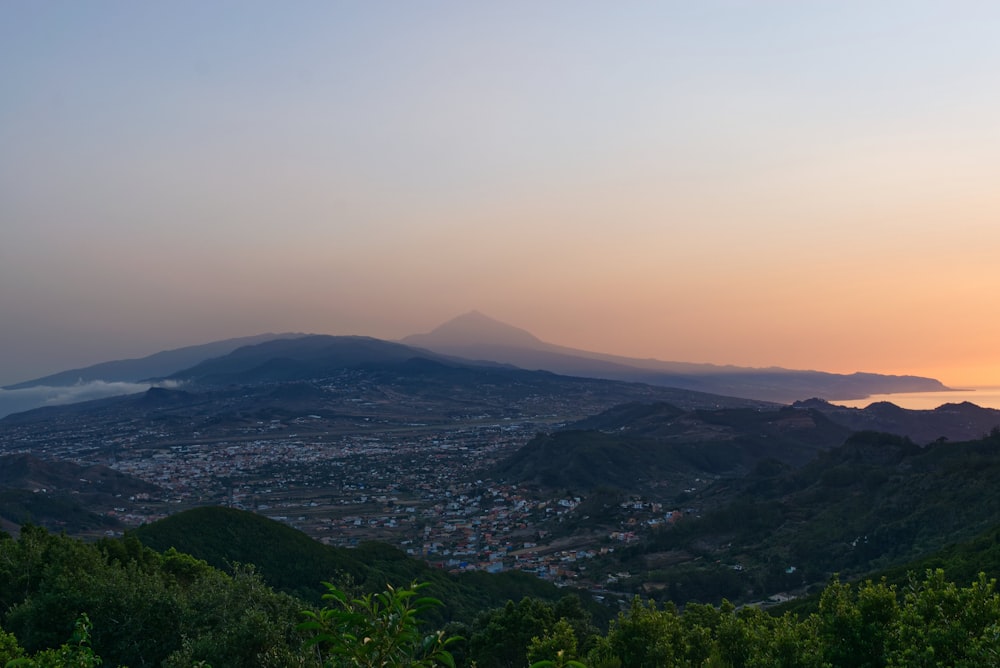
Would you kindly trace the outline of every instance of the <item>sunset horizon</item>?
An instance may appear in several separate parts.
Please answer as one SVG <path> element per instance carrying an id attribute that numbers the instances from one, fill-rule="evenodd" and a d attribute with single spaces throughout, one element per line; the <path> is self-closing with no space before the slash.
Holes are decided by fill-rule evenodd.
<path id="1" fill-rule="evenodd" d="M 721 1 L 702 3 L 458 3 L 366 5 L 306 1 L 289 8 L 266 3 L 8 3 L 0 8 L 0 80 L 6 92 L 0 119 L 0 385 L 54 372 L 228 338 L 283 331 L 368 335 L 391 340 L 422 332 L 473 308 L 559 345 L 622 356 L 722 365 L 929 376 L 953 387 L 1000 385 L 1000 319 L 997 315 L 1000 192 L 1000 94 L 993 83 L 1000 64 L 1000 6 L 928 3 L 747 3 Z"/>
<path id="2" fill-rule="evenodd" d="M 367 337 L 393 342 L 404 342 L 409 337 L 427 334 L 440 327 L 471 314 L 475 314 L 500 324 L 525 332 L 543 343 L 584 352 L 632 359 L 761 370 L 774 369 L 823 372 L 848 375 L 858 373 L 868 373 L 893 376 L 913 376 L 936 379 L 952 390 L 962 390 L 1000 387 L 992 379 L 998 376 L 987 373 L 980 377 L 981 381 L 968 374 L 966 382 L 950 382 L 951 377 L 960 377 L 961 370 L 951 369 L 941 369 L 945 373 L 937 374 L 932 371 L 924 372 L 905 369 L 893 370 L 845 366 L 841 368 L 824 368 L 807 364 L 796 366 L 777 363 L 748 363 L 726 360 L 683 358 L 666 354 L 646 354 L 641 349 L 635 352 L 593 347 L 588 347 L 586 336 L 556 340 L 539 335 L 534 331 L 517 323 L 501 320 L 482 310 L 473 308 L 457 314 L 424 329 L 411 331 L 403 334 L 381 335 L 363 331 L 337 331 L 327 332 L 298 330 L 291 328 L 227 335 L 209 339 L 188 341 L 177 344 L 169 344 L 162 348 L 134 351 L 124 355 L 96 358 L 85 361 L 69 363 L 15 379 L 6 379 L 0 382 L 0 387 L 38 379 L 47 375 L 121 359 L 136 359 L 166 351 L 211 343 L 217 340 L 235 339 L 273 334 Z M 585 342 L 579 345 L 566 340 Z"/>

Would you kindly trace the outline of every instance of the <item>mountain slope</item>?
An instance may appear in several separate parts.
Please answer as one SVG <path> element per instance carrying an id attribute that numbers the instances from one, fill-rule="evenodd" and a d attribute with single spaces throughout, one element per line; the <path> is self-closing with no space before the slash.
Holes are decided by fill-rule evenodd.
<path id="1" fill-rule="evenodd" d="M 786 408 L 778 410 L 743 409 L 684 411 L 667 403 L 649 405 L 631 404 L 620 406 L 572 425 L 566 430 L 538 436 L 494 469 L 493 476 L 510 482 L 539 484 L 551 488 L 588 489 L 607 487 L 671 498 L 698 476 L 736 476 L 751 470 L 761 461 L 770 460 L 800 466 L 811 460 L 820 451 L 840 445 L 850 434 L 849 430 L 831 421 L 818 412 Z"/>
<path id="2" fill-rule="evenodd" d="M 264 334 L 262 335 L 231 339 L 160 352 L 143 358 L 116 360 L 62 372 L 0 388 L 0 417 L 46 406 L 66 405 L 106 397 L 112 397 L 141 392 L 148 388 L 150 379 L 165 377 L 209 359 L 226 354 L 242 346 L 283 337 L 288 338 L 302 336 L 298 334 Z"/>
<path id="3" fill-rule="evenodd" d="M 69 370 L 4 387 L 5 390 L 15 390 L 41 386 L 64 386 L 94 381 L 117 382 L 136 382 L 153 378 L 161 378 L 190 367 L 205 360 L 227 354 L 241 347 L 275 339 L 298 337 L 302 334 L 269 334 L 229 339 L 164 351 L 140 358 L 109 361 L 78 369 Z"/>
<path id="4" fill-rule="evenodd" d="M 172 374 L 168 379 L 216 384 L 225 384 L 290 381 L 321 377 L 337 370 L 402 363 L 420 357 L 443 359 L 436 355 L 400 344 L 367 337 L 349 336 L 308 335 L 290 339 L 277 339 L 239 348 L 225 355 L 204 361 L 192 367 Z"/>
<path id="5" fill-rule="evenodd" d="M 324 545 L 291 527 L 250 512 L 220 507 L 201 507 L 182 512 L 139 528 L 133 534 L 145 545 L 161 552 L 172 547 L 206 561 L 211 565 L 224 570 L 237 563 L 254 564 L 267 583 L 275 588 L 316 602 L 322 581 L 348 582 L 362 591 L 382 591 L 387 583 L 399 587 L 418 581 L 430 583 L 428 594 L 444 600 L 446 606 L 441 612 L 445 620 L 468 620 L 482 610 L 501 606 L 508 600 L 531 596 L 553 601 L 562 597 L 565 591 L 527 574 L 516 572 L 499 574 L 471 573 L 453 575 L 410 557 L 394 547 L 379 543 L 363 543 L 356 548 L 338 548 Z"/>
<path id="6" fill-rule="evenodd" d="M 734 489 L 734 484 L 710 486 L 692 495 L 684 504 L 703 509 L 699 517 L 689 517 L 670 530 L 660 532 L 633 549 L 626 565 L 639 571 L 669 559 L 706 578 L 716 575 L 733 580 L 733 565 L 739 565 L 736 587 L 755 596 L 821 583 L 837 571 L 847 577 L 899 567 L 963 541 L 968 541 L 995 526 L 1000 507 L 1000 492 L 994 482 L 1000 473 L 1000 435 L 964 443 L 937 443 L 921 448 L 905 437 L 861 431 L 841 446 L 820 454 L 814 462 L 798 470 L 757 471 Z"/>
<path id="7" fill-rule="evenodd" d="M 442 346 L 460 347 L 464 346 L 487 345 L 516 348 L 528 348 L 538 350 L 558 350 L 558 346 L 545 343 L 527 331 L 491 318 L 477 311 L 472 311 L 450 320 L 428 333 L 408 336 L 402 341 L 408 345 L 430 348 Z"/>
<path id="8" fill-rule="evenodd" d="M 813 396 L 829 399 L 855 399 L 878 393 L 937 391 L 948 389 L 935 379 L 912 376 L 895 376 L 866 373 L 843 374 L 770 368 L 762 369 L 641 359 L 590 352 L 546 343 L 527 332 L 473 311 L 443 324 L 431 332 L 405 337 L 401 342 L 447 355 L 512 364 L 527 369 L 540 369 L 568 375 L 594 377 L 675 387 L 715 394 L 788 403 Z"/>
<path id="9" fill-rule="evenodd" d="M 82 466 L 71 462 L 43 460 L 28 454 L 0 455 L 0 523 L 9 530 L 17 530 L 21 524 L 29 523 L 55 530 L 83 533 L 120 527 L 112 508 L 123 503 L 121 499 L 140 493 L 154 494 L 160 491 L 158 487 L 102 465 Z"/>

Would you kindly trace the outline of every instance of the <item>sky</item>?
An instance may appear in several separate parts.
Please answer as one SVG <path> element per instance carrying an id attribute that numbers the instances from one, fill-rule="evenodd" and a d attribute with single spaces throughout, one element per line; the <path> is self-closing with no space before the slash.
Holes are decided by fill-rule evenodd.
<path id="1" fill-rule="evenodd" d="M 424 332 L 472 308 L 562 345 L 621 355 L 748 366 L 929 375 L 951 385 L 1000 385 L 1000 85 L 1000 3 L 895 1 L 568 1 L 443 2 L 10 0 L 0 4 L 0 385 L 58 371 L 236 336 L 288 331 L 397 337 Z"/>

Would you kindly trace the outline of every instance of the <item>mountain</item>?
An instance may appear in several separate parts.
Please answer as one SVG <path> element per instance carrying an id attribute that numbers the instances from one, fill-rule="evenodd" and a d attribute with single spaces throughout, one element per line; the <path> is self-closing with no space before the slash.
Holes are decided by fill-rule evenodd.
<path id="1" fill-rule="evenodd" d="M 397 344 L 354 337 L 302 337 L 250 346 L 183 371 L 184 389 L 153 387 L 144 392 L 22 412 L 0 418 L 0 452 L 19 452 L 28 447 L 41 458 L 111 462 L 123 470 L 144 472 L 151 480 L 159 480 L 168 459 L 180 469 L 183 493 L 221 500 L 227 492 L 190 462 L 194 450 L 211 459 L 216 449 L 243 444 L 254 448 L 274 442 L 277 462 L 265 457 L 241 461 L 238 479 L 258 480 L 257 466 L 267 467 L 269 477 L 279 465 L 299 482 L 316 477 L 326 486 L 337 476 L 368 475 L 387 466 L 378 449 L 355 451 L 345 463 L 338 459 L 341 443 L 382 441 L 389 451 L 399 447 L 401 457 L 415 459 L 402 465 L 400 476 L 420 478 L 426 456 L 413 449 L 419 443 L 432 450 L 453 440 L 462 447 L 440 456 L 454 457 L 463 470 L 477 463 L 470 453 L 489 444 L 527 441 L 535 431 L 570 422 L 625 402 L 668 402 L 686 409 L 714 407 L 770 408 L 772 404 L 639 384 L 559 375 L 500 366 L 484 366 L 410 355 L 432 355 Z M 336 444 L 319 453 L 320 459 L 297 462 L 298 449 L 309 451 L 323 441 Z M 225 457 L 216 464 L 226 470 L 223 477 L 234 476 Z M 302 494 L 317 495 L 318 489 L 300 482 Z M 327 504 L 329 495 L 315 497 Z M 458 471 L 448 475 L 472 475 Z"/>
<path id="2" fill-rule="evenodd" d="M 267 334 L 229 339 L 164 351 L 140 358 L 109 361 L 78 369 L 74 369 L 3 387 L 4 390 L 16 390 L 42 386 L 69 386 L 93 381 L 116 382 L 136 382 L 156 378 L 163 378 L 208 359 L 224 355 L 241 347 L 275 339 L 288 339 L 304 335 L 291 333 L 279 334 Z"/>
<path id="3" fill-rule="evenodd" d="M 412 335 L 402 339 L 402 343 L 453 356 L 512 364 L 525 369 L 540 369 L 568 375 L 602 378 L 674 387 L 722 395 L 789 403 L 812 396 L 841 400 L 863 398 L 870 395 L 901 392 L 940 391 L 949 389 L 935 379 L 912 376 L 897 376 L 865 373 L 843 374 L 770 368 L 763 369 L 642 359 L 597 353 L 546 343 L 526 331 L 495 320 L 475 310 L 446 322 L 429 333 Z"/>
<path id="4" fill-rule="evenodd" d="M 684 498 L 684 506 L 699 510 L 687 515 L 670 530 L 656 533 L 635 546 L 616 568 L 633 572 L 638 581 L 659 582 L 654 570 L 671 563 L 670 584 L 662 595 L 682 601 L 694 593 L 691 588 L 727 582 L 730 597 L 762 596 L 822 583 L 835 573 L 849 578 L 903 566 L 994 529 L 1000 509 L 1000 491 L 994 483 L 1000 471 L 1000 434 L 964 443 L 935 443 L 921 448 L 905 437 L 860 431 L 839 447 L 820 453 L 814 461 L 799 469 L 758 469 L 741 481 L 726 480 L 705 486 Z"/>
<path id="5" fill-rule="evenodd" d="M 421 358 L 444 362 L 441 356 L 400 344 L 363 336 L 306 335 L 289 339 L 278 339 L 241 347 L 225 355 L 204 361 L 190 368 L 171 374 L 167 379 L 205 384 L 229 384 L 290 381 L 318 378 L 343 369 L 394 365 Z"/>
<path id="6" fill-rule="evenodd" d="M 527 331 L 499 321 L 474 310 L 446 322 L 429 333 L 409 336 L 402 340 L 408 345 L 432 349 L 436 347 L 450 347 L 454 349 L 466 348 L 472 352 L 482 346 L 490 346 L 558 351 L 560 347 L 545 343 Z M 470 355 L 460 355 L 466 358 Z"/>
<path id="7" fill-rule="evenodd" d="M 242 346 L 275 339 L 303 336 L 299 334 L 264 334 L 256 336 L 237 338 L 160 352 L 143 358 L 109 361 L 83 368 L 70 370 L 0 388 L 0 417 L 45 406 L 58 406 L 102 398 L 142 392 L 150 386 L 149 379 L 165 377 L 209 359 L 226 354 Z"/>
<path id="8" fill-rule="evenodd" d="M 817 410 L 832 420 L 854 431 L 878 431 L 907 436 L 916 442 L 925 444 L 939 439 L 957 441 L 965 441 L 978 438 L 1000 427 L 1000 410 L 980 407 L 969 402 L 944 404 L 932 410 L 920 410 L 904 409 L 889 402 L 875 402 L 864 408 L 853 408 L 835 405 L 819 399 L 811 399 L 793 404 L 797 407 Z"/>
<path id="9" fill-rule="evenodd" d="M 159 352 L 143 358 L 116 360 L 62 372 L 0 388 L 0 416 L 48 405 L 60 405 L 104 397 L 140 392 L 148 388 L 151 380 L 173 379 L 239 383 L 256 376 L 258 382 L 312 377 L 324 368 L 342 367 L 346 364 L 376 364 L 420 357 L 453 362 L 511 365 L 528 370 L 543 370 L 564 375 L 649 384 L 723 396 L 786 403 L 812 397 L 839 400 L 862 398 L 877 393 L 948 390 L 939 381 L 929 378 L 858 373 L 842 374 L 774 368 L 761 369 L 632 358 L 585 351 L 543 342 L 529 332 L 473 311 L 450 320 L 429 333 L 412 335 L 396 343 L 365 337 L 324 337 L 302 334 L 268 334 L 230 339 Z M 270 348 L 254 349 L 255 345 L 280 340 L 287 342 L 298 338 L 307 339 L 318 349 L 305 353 L 286 342 Z M 329 338 L 341 339 L 342 352 L 330 348 Z M 236 356 L 220 360 L 242 348 L 249 348 Z M 251 366 L 255 355 L 260 358 L 256 367 Z M 289 355 L 282 354 L 282 347 L 290 348 Z M 200 363 L 217 360 L 204 368 Z"/>
<path id="10" fill-rule="evenodd" d="M 591 490 L 601 487 L 611 487 L 631 493 L 647 493 L 654 497 L 684 489 L 697 477 L 736 476 L 746 474 L 762 461 L 771 460 L 798 467 L 812 460 L 820 451 L 839 446 L 852 433 L 818 412 L 785 407 L 772 410 L 755 409 L 683 410 L 666 403 L 650 404 L 633 404 L 619 406 L 550 434 L 540 434 L 496 467 L 491 474 L 497 479 L 520 484 L 529 483 L 551 488 Z"/>

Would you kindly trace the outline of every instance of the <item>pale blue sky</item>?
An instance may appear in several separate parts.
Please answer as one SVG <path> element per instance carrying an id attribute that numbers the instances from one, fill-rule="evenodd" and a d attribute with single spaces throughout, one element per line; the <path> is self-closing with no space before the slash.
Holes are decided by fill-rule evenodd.
<path id="1" fill-rule="evenodd" d="M 424 330 L 473 307 L 557 343 L 618 353 L 687 361 L 935 374 L 947 382 L 967 382 L 1000 370 L 996 308 L 1000 156 L 1000 4 L 983 2 L 95 2 L 5 2 L 0 12 L 0 384 L 86 364 L 233 336 L 292 330 L 396 337 Z"/>

